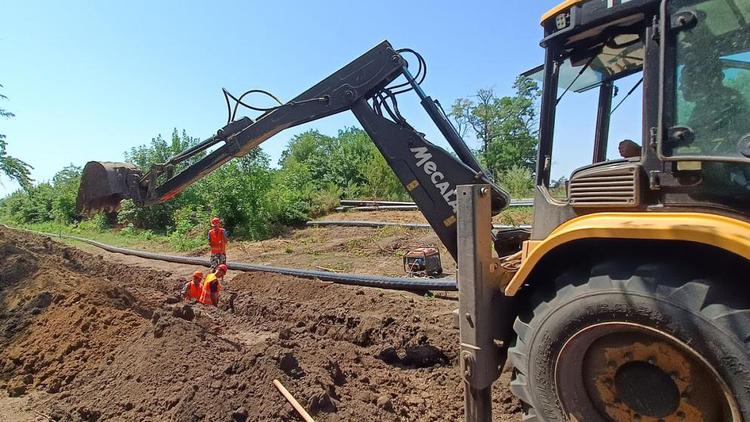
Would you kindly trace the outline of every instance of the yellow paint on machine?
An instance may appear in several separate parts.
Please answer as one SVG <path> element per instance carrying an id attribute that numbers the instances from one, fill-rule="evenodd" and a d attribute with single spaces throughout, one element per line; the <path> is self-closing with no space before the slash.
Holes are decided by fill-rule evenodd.
<path id="1" fill-rule="evenodd" d="M 518 292 L 531 272 L 544 256 L 559 246 L 573 241 L 587 239 L 642 239 L 691 241 L 721 248 L 750 260 L 750 223 L 728 217 L 703 213 L 654 213 L 599 213 L 582 216 L 569 221 L 559 226 L 545 240 L 527 242 L 524 246 L 523 260 L 519 269 L 505 288 L 505 296 L 513 296 Z"/>
<path id="2" fill-rule="evenodd" d="M 565 0 L 565 1 L 556 6 L 548 11 L 543 15 L 541 19 L 541 23 L 543 23 L 549 19 L 554 17 L 558 14 L 572 7 L 590 0 Z"/>

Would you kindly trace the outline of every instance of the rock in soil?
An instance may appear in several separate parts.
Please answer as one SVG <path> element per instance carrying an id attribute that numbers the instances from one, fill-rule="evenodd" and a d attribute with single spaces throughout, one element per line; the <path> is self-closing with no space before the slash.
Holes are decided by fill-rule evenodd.
<path id="1" fill-rule="evenodd" d="M 233 411 L 231 415 L 232 419 L 233 422 L 246 422 L 248 416 L 248 412 L 245 408 L 241 406 Z"/>
<path id="2" fill-rule="evenodd" d="M 376 403 L 378 407 L 384 410 L 389 412 L 393 412 L 394 410 L 392 402 L 390 397 L 386 395 L 382 395 L 377 398 Z"/>

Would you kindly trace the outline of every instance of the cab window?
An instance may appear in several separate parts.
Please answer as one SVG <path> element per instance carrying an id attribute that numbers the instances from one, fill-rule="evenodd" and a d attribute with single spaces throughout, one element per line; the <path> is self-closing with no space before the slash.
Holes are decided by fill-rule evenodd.
<path id="1" fill-rule="evenodd" d="M 568 55 L 559 65 L 556 97 L 545 100 L 553 103 L 555 108 L 554 132 L 552 136 L 552 152 L 550 157 L 543 157 L 545 170 L 550 174 L 549 193 L 559 199 L 567 198 L 566 182 L 574 170 L 596 162 L 625 159 L 639 160 L 641 153 L 641 125 L 642 71 L 644 60 L 644 44 L 640 33 L 624 32 L 610 36 L 589 48 L 571 45 Z M 601 142 L 599 154 L 594 148 L 597 138 Z M 543 73 L 539 72 L 530 76 L 542 79 Z"/>
<path id="2" fill-rule="evenodd" d="M 742 158 L 747 142 L 743 141 L 750 133 L 750 24 L 750 1 L 721 0 L 699 1 L 676 0 L 669 3 L 671 17 L 688 16 L 695 21 L 678 31 L 676 38 L 674 73 L 674 126 L 687 134 L 682 142 L 676 140 L 672 149 L 666 151 L 666 155 L 678 157 L 703 156 Z"/>

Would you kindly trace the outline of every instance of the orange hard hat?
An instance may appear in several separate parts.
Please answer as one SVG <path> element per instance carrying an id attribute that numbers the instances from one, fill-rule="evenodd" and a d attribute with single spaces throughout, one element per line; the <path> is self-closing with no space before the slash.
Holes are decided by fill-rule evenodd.
<path id="1" fill-rule="evenodd" d="M 200 271 L 196 271 L 193 273 L 193 277 L 196 278 L 201 278 L 203 277 L 203 273 Z"/>
<path id="2" fill-rule="evenodd" d="M 227 273 L 228 269 L 227 265 L 223 264 L 219 264 L 221 265 L 218 265 L 217 270 L 220 270 Z"/>
<path id="3" fill-rule="evenodd" d="M 212 226 L 216 226 L 220 225 L 221 222 L 219 218 L 218 217 L 214 217 L 213 219 L 212 217 L 211 224 Z"/>

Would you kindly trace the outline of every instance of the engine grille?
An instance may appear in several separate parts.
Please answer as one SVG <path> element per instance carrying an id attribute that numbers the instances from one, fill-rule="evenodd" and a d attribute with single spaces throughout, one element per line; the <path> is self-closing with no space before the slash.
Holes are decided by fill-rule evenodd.
<path id="1" fill-rule="evenodd" d="M 569 185 L 569 200 L 571 205 L 575 207 L 627 207 L 638 206 L 640 202 L 640 166 L 635 163 L 613 163 L 607 166 L 596 166 L 580 170 L 572 176 Z"/>

